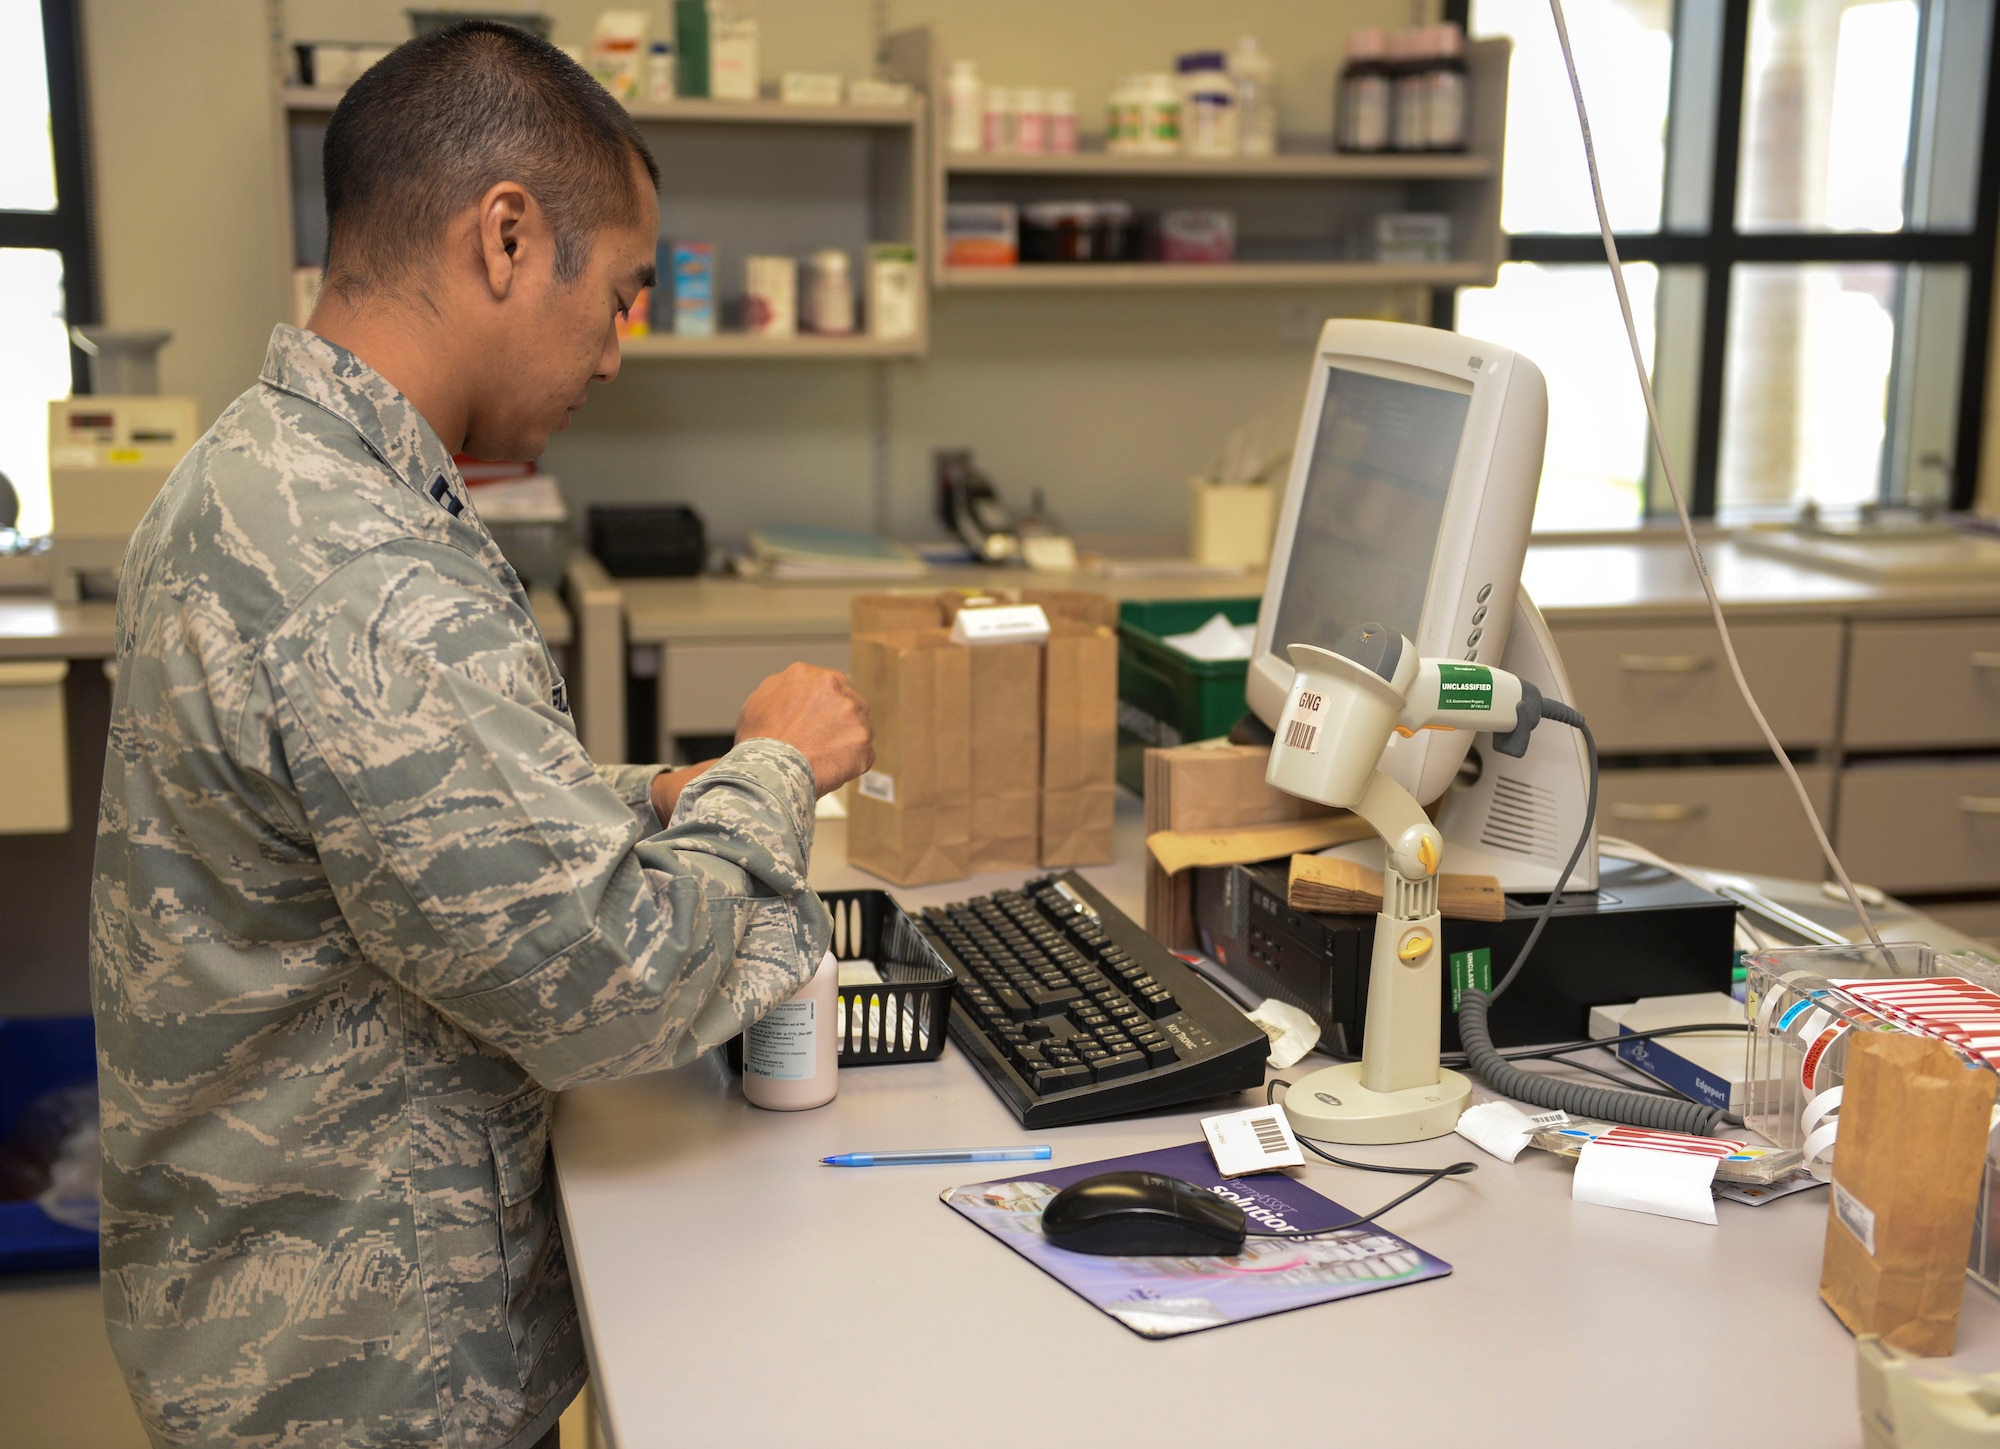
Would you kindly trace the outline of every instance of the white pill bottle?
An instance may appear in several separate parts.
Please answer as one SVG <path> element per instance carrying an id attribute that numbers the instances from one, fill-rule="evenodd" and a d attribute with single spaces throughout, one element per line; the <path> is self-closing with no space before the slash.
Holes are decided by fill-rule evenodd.
<path id="1" fill-rule="evenodd" d="M 745 1030 L 743 1042 L 743 1092 L 750 1105 L 769 1110 L 792 1111 L 816 1108 L 832 1100 L 837 1093 L 837 1021 L 839 974 L 837 961 L 829 949 L 809 981 L 794 996 L 776 1006 Z"/>

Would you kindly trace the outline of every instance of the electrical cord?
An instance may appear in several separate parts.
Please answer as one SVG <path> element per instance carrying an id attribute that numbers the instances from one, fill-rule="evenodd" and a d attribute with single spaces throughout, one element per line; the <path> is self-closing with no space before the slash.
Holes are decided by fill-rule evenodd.
<path id="1" fill-rule="evenodd" d="M 1580 712 L 1558 701 L 1544 700 L 1542 718 L 1569 725 L 1584 735 L 1589 763 L 1588 801 L 1577 843 L 1509 969 L 1490 991 L 1473 990 L 1463 993 L 1459 1010 L 1459 1031 L 1469 1069 L 1500 1095 L 1581 1117 L 1622 1122 L 1663 1131 L 1712 1136 L 1728 1115 L 1721 1109 L 1646 1089 L 1597 1087 L 1517 1068 L 1494 1047 L 1489 1022 L 1490 1005 L 1513 984 L 1536 944 L 1589 841 L 1596 814 L 1600 765 L 1593 735 Z"/>
<path id="2" fill-rule="evenodd" d="M 1790 783 L 1822 853 L 1873 945 L 1883 950 L 1883 940 L 1824 829 L 1805 786 L 1754 697 L 1741 666 L 1691 520 L 1665 438 L 1605 202 L 1589 121 L 1561 0 L 1549 1 L 1572 92 L 1605 254 L 1624 323 L 1653 438 L 1671 496 L 1733 680 L 1772 755 Z"/>
<path id="3" fill-rule="evenodd" d="M 1448 1177 L 1462 1176 L 1478 1170 L 1478 1163 L 1471 1161 L 1460 1161 L 1438 1169 L 1367 1163 L 1345 1159 L 1327 1152 L 1310 1139 L 1299 1137 L 1300 1144 L 1315 1155 L 1333 1164 L 1357 1170 L 1397 1175 L 1423 1177 L 1424 1181 L 1371 1212 L 1328 1227 L 1310 1230 L 1272 1231 L 1249 1232 L 1246 1236 L 1258 1238 L 1309 1239 L 1344 1231 L 1368 1224 Z M 1267 1084 L 1266 1104 L 1275 1104 L 1277 1088 L 1290 1088 L 1290 1081 L 1275 1079 Z"/>

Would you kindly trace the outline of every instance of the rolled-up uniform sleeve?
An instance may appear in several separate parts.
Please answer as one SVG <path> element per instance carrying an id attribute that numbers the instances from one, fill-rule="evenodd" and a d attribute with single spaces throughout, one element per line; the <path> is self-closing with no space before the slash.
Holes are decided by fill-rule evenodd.
<path id="1" fill-rule="evenodd" d="M 553 1089 L 682 1063 L 732 1036 L 802 984 L 825 951 L 831 922 L 807 880 L 815 790 L 809 765 L 793 747 L 771 740 L 746 741 L 683 792 L 670 828 L 655 832 L 648 773 L 634 767 L 597 770 L 547 696 L 547 669 L 531 625 L 471 560 L 445 547 L 410 544 L 366 554 L 335 573 L 270 637 L 258 690 L 344 917 L 373 965 Z"/>

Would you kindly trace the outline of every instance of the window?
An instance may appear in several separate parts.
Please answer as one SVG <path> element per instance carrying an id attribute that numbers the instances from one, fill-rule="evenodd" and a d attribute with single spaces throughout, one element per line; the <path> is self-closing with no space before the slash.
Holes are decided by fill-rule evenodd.
<path id="1" fill-rule="evenodd" d="M 82 385 L 82 360 L 68 342 L 67 320 L 93 320 L 96 314 L 84 175 L 75 0 L 0 0 L 0 472 L 9 478 L 20 500 L 19 529 L 34 535 L 48 530 L 47 403 Z"/>
<path id="2" fill-rule="evenodd" d="M 2000 189 L 2000 157 L 1980 154 L 2000 115 L 1988 82 L 2000 30 L 1991 0 L 1570 0 L 1566 7 L 1610 213 L 1668 438 L 1694 513 L 1734 520 L 1794 514 L 1807 501 L 1835 510 L 1873 502 L 1970 504 L 1977 474 Z M 1447 0 L 1472 35 L 1513 40 L 1502 217 L 1512 257 L 1493 288 L 1462 290 L 1439 307 L 1459 329 L 1519 349 L 1542 365 L 1551 389 L 1550 435 L 1537 528 L 1625 527 L 1670 510 L 1603 260 L 1572 101 L 1547 0 Z"/>

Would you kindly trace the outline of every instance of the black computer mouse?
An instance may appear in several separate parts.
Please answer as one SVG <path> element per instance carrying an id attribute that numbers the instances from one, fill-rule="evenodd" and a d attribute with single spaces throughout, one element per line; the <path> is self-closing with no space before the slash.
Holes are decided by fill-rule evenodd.
<path id="1" fill-rule="evenodd" d="M 1232 1256 L 1244 1247 L 1247 1219 L 1242 1209 L 1190 1182 L 1150 1172 L 1122 1171 L 1091 1176 L 1062 1189 L 1044 1208 L 1041 1230 L 1052 1244 L 1073 1252 L 1116 1256 Z"/>

